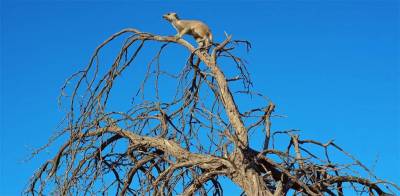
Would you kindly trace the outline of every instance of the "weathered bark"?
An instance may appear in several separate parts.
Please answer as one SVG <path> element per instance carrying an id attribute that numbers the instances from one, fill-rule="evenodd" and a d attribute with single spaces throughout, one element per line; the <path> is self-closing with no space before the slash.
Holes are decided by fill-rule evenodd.
<path id="1" fill-rule="evenodd" d="M 310 195 L 337 194 L 342 195 L 342 184 L 351 183 L 355 191 L 359 191 L 355 186 L 361 186 L 366 193 L 384 195 L 386 191 L 380 187 L 378 183 L 384 183 L 399 190 L 398 185 L 377 179 L 364 165 L 331 141 L 325 144 L 312 140 L 300 140 L 299 136 L 291 133 L 297 130 L 280 131 L 271 133 L 271 125 L 270 118 L 275 106 L 271 101 L 268 106 L 259 107 L 246 112 L 240 112 L 229 86 L 229 81 L 247 80 L 237 57 L 230 53 L 235 47 L 228 44 L 240 43 L 244 41 L 232 41 L 229 35 L 224 42 L 217 44 L 210 54 L 201 49 L 196 49 L 185 40 L 145 33 L 129 28 L 116 33 L 97 47 L 86 69 L 75 74 L 63 85 L 63 91 L 73 79 L 77 79 L 76 85 L 72 90 L 70 98 L 70 111 L 67 116 L 68 123 L 60 135 L 70 134 L 69 140 L 60 147 L 58 153 L 51 159 L 45 162 L 33 176 L 26 193 L 31 194 L 44 194 L 47 189 L 54 188 L 53 192 L 66 195 L 79 193 L 88 194 L 106 194 L 110 192 L 120 195 L 170 195 L 177 194 L 188 195 L 209 193 L 211 186 L 215 195 L 222 194 L 222 189 L 217 176 L 226 176 L 241 188 L 246 195 L 253 196 L 285 195 L 289 190 L 299 193 Z M 175 100 L 165 103 L 161 102 L 158 93 L 158 77 L 163 71 L 158 67 L 155 73 L 156 102 L 145 102 L 131 108 L 129 112 L 107 111 L 108 98 L 115 81 L 133 61 L 148 41 L 164 43 L 151 63 L 158 60 L 167 43 L 176 43 L 186 48 L 191 53 L 188 62 L 192 77 L 186 69 L 180 78 L 192 78 L 189 84 Z M 98 76 L 99 68 L 98 57 L 100 50 L 113 40 L 124 35 L 129 35 L 111 66 L 102 77 Z M 348 156 L 354 163 L 373 177 L 374 181 L 339 172 L 347 168 L 332 162 L 328 154 L 328 147 L 333 147 Z M 252 128 L 265 129 L 264 148 L 259 152 L 249 147 L 249 133 Z M 227 57 L 235 62 L 242 77 L 227 78 L 218 63 L 218 58 Z M 273 138 L 275 134 L 286 134 L 290 140 L 285 152 L 274 148 Z M 208 87 L 213 94 L 211 100 L 214 104 L 210 109 L 205 107 L 200 98 L 201 85 Z M 318 157 L 305 148 L 304 144 L 312 144 L 325 150 L 325 158 Z M 209 137 L 209 149 L 205 150 L 199 139 L 198 134 Z M 116 178 L 107 185 L 99 186 L 99 182 L 104 183 L 103 172 Z M 143 84 L 152 73 L 149 65 Z M 182 182 L 180 192 L 176 192 L 178 182 Z M 78 99 L 80 91 L 84 91 L 82 100 Z M 252 122 L 249 126 L 245 126 L 246 119 Z M 250 119 L 255 116 L 260 118 L 254 122 Z M 207 69 L 200 69 L 201 61 Z M 198 57 L 197 62 L 193 62 L 194 56 Z M 51 181 L 53 186 L 46 187 Z M 97 188 L 98 192 L 91 192 Z M 214 136 L 219 138 L 216 142 Z M 251 94 L 247 89 L 246 93 Z"/>
<path id="2" fill-rule="evenodd" d="M 273 195 L 270 190 L 269 191 L 267 187 L 264 180 L 262 178 L 259 173 L 256 172 L 252 169 L 247 169 L 243 168 L 239 170 L 238 174 L 233 177 L 232 180 L 233 181 L 242 188 L 242 190 L 247 194 L 245 195 L 254 196 L 269 196 Z"/>

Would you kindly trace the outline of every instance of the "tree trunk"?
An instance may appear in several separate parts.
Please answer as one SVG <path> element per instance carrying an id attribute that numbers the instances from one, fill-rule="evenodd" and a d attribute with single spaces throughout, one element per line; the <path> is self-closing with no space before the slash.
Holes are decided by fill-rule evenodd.
<path id="1" fill-rule="evenodd" d="M 240 186 L 247 196 L 272 196 L 273 194 L 268 190 L 266 185 L 261 175 L 260 175 L 253 169 L 245 169 L 245 167 L 243 167 L 244 169 L 236 174 L 237 175 L 232 177 L 233 180 L 236 184 Z"/>

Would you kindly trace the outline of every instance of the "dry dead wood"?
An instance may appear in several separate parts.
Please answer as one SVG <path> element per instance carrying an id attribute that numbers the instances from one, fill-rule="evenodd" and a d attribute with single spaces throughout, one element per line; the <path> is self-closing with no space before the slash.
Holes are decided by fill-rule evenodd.
<path id="1" fill-rule="evenodd" d="M 378 179 L 360 162 L 333 142 L 322 143 L 314 140 L 302 140 L 295 130 L 272 132 L 271 127 L 271 120 L 275 106 L 270 100 L 264 102 L 266 106 L 255 107 L 247 111 L 241 111 L 235 102 L 236 94 L 259 97 L 264 97 L 250 90 L 251 81 L 243 60 L 235 55 L 238 45 L 251 46 L 247 41 L 233 40 L 229 35 L 221 44 L 215 44 L 210 53 L 195 48 L 183 39 L 177 40 L 173 37 L 155 35 L 128 28 L 113 35 L 97 47 L 87 67 L 68 78 L 62 89 L 62 99 L 64 104 L 66 99 L 69 107 L 64 127 L 49 143 L 59 138 L 68 138 L 52 159 L 45 162 L 33 176 L 25 193 L 35 195 L 51 193 L 58 195 L 94 194 L 139 195 L 164 195 L 223 194 L 223 188 L 220 183 L 221 177 L 228 178 L 240 187 L 245 195 L 285 195 L 289 193 L 311 195 L 343 195 L 345 191 L 383 195 L 396 192 L 400 188 L 394 184 Z M 141 85 L 131 84 L 139 89 L 134 96 L 140 103 L 133 103 L 124 111 L 115 110 L 110 104 L 113 95 L 112 90 L 129 67 L 143 65 L 134 61 L 139 60 L 140 53 L 148 53 L 155 48 L 153 44 L 159 44 L 157 53 L 147 66 Z M 187 50 L 189 56 L 179 74 L 164 70 L 160 62 L 161 56 L 173 59 L 176 55 L 168 50 L 171 44 Z M 105 47 L 119 40 L 124 40 L 117 53 L 109 66 L 100 63 L 101 53 Z M 249 146 L 249 139 L 253 131 L 263 131 L 265 135 L 264 149 Z M 341 164 L 331 161 L 329 150 L 336 150 L 334 155 L 341 154 L 348 157 L 350 162 L 346 164 Z M 170 79 L 170 83 L 178 84 L 175 89 L 162 89 L 161 77 Z M 287 138 L 288 144 L 285 148 L 274 143 L 275 137 Z M 229 65 L 229 72 L 236 70 L 234 77 L 227 78 L 222 69 L 223 64 Z M 231 84 L 236 87 L 242 87 L 234 95 Z M 165 98 L 171 91 L 175 91 L 171 97 Z M 323 153 L 313 152 L 320 149 Z M 124 77 L 140 77 L 136 75 Z M 149 87 L 151 92 L 145 92 Z"/>

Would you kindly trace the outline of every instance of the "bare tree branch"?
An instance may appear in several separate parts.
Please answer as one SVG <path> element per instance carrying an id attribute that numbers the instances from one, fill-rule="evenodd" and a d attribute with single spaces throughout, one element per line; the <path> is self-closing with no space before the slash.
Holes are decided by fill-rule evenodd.
<path id="1" fill-rule="evenodd" d="M 233 40 L 229 34 L 221 44 L 214 44 L 210 54 L 194 47 L 188 41 L 170 36 L 161 36 L 129 28 L 113 34 L 96 48 L 86 68 L 67 79 L 61 90 L 60 103 L 67 103 L 68 111 L 64 126 L 47 145 L 33 152 L 34 156 L 58 139 L 67 138 L 54 157 L 44 163 L 32 177 L 25 193 L 32 195 L 56 194 L 69 195 L 85 194 L 146 195 L 206 195 L 210 193 L 221 196 L 223 192 L 219 177 L 227 178 L 239 186 L 245 195 L 285 195 L 289 193 L 311 195 L 343 195 L 345 191 L 382 195 L 399 193 L 400 189 L 396 184 L 379 179 L 363 164 L 349 153 L 331 141 L 324 143 L 313 140 L 301 140 L 297 130 L 273 131 L 271 125 L 275 104 L 263 95 L 251 90 L 252 84 L 244 60 L 234 55 L 238 45 L 243 44 L 248 51 L 251 43 L 241 40 Z M 235 102 L 236 95 L 245 96 L 251 104 L 253 99 L 261 97 L 269 102 L 268 106 L 255 106 L 243 112 Z M 252 132 L 265 130 L 264 149 L 251 148 L 249 140 Z M 116 42 L 121 46 L 113 59 L 105 58 L 103 53 L 107 47 Z M 336 163 L 331 154 L 332 149 L 350 159 L 345 163 Z M 131 93 L 130 101 L 126 102 L 123 93 L 117 96 L 114 90 L 124 87 L 124 82 L 129 82 L 127 89 L 117 91 Z M 174 54 L 169 48 L 173 45 L 182 48 L 189 53 Z M 157 51 L 143 69 L 138 68 L 153 50 Z M 275 136 L 287 142 L 287 146 L 275 145 Z M 163 61 L 164 55 L 169 58 L 168 64 L 175 64 L 168 67 Z M 233 67 L 225 73 L 221 68 L 225 66 Z M 174 65 L 182 59 L 182 66 Z M 240 85 L 232 84 L 241 80 Z M 125 111 L 120 107 L 126 107 Z"/>

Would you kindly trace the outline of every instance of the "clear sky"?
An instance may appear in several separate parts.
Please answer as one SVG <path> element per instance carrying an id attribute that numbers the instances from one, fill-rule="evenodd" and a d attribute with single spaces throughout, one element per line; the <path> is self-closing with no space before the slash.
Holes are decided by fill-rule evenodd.
<path id="1" fill-rule="evenodd" d="M 166 35 L 175 34 L 174 29 L 160 17 L 166 12 L 175 11 L 183 18 L 201 19 L 209 25 L 213 32 L 215 41 L 223 41 L 225 30 L 237 39 L 246 39 L 252 42 L 253 47 L 250 53 L 245 55 L 254 85 L 254 89 L 270 97 L 277 106 L 276 113 L 288 117 L 273 119 L 273 130 L 294 128 L 303 130 L 302 137 L 324 141 L 332 139 L 373 169 L 378 176 L 400 184 L 400 71 L 399 2 L 387 0 L 287 1 L 167 1 L 144 1 L 140 3 L 131 3 L 127 1 L 96 1 L 92 0 L 54 1 L 34 1 L 2 0 L 1 5 L 1 95 L 1 122 L 0 195 L 17 195 L 21 193 L 29 178 L 44 159 L 55 153 L 53 148 L 28 162 L 22 161 L 30 155 L 31 149 L 45 144 L 56 128 L 65 113 L 56 105 L 61 85 L 68 76 L 86 65 L 94 48 L 110 35 L 126 27 L 134 27 L 143 31 Z M 237 193 L 233 185 L 227 185 L 226 193 Z"/>

